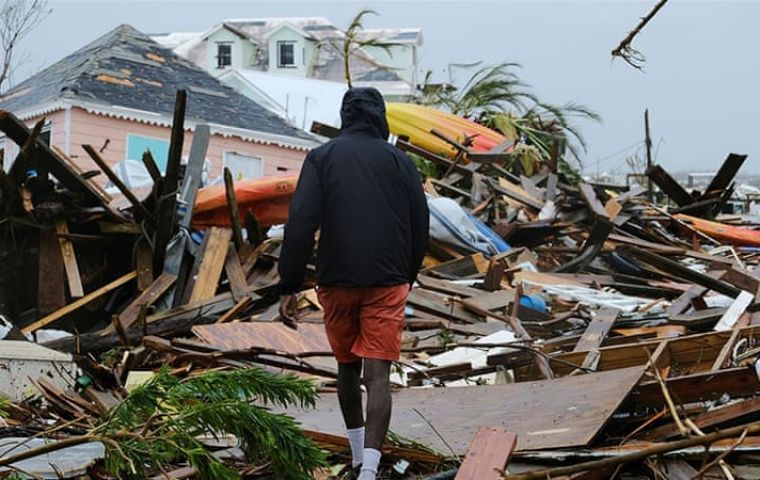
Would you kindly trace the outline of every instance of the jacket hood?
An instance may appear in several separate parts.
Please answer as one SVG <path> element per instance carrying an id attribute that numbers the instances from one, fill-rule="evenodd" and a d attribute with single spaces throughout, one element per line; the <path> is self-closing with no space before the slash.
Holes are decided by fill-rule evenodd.
<path id="1" fill-rule="evenodd" d="M 342 131 L 364 131 L 378 136 L 387 141 L 389 134 L 389 129 L 386 117 L 385 104 L 382 96 L 377 89 L 369 87 L 350 88 L 343 96 L 341 109 Z"/>

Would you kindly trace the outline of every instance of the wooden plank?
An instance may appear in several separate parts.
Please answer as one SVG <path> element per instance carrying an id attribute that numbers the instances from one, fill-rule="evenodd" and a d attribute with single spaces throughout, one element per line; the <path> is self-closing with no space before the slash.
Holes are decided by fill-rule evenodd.
<path id="1" fill-rule="evenodd" d="M 760 281 L 753 277 L 737 270 L 734 268 L 730 268 L 725 271 L 721 278 L 724 281 L 736 287 L 746 291 L 756 293 L 760 288 Z"/>
<path id="2" fill-rule="evenodd" d="M 639 260 L 675 276 L 703 286 L 728 296 L 733 297 L 738 296 L 741 290 L 734 286 L 705 274 L 692 270 L 685 266 L 673 260 L 640 248 L 632 247 L 625 247 L 624 252 L 633 256 Z"/>
<path id="3" fill-rule="evenodd" d="M 176 96 L 169 150 L 166 170 L 159 198 L 157 213 L 157 228 L 154 241 L 154 272 L 164 272 L 164 264 L 166 257 L 167 249 L 175 228 L 176 202 L 179 183 L 179 174 L 184 138 L 184 125 L 186 105 L 186 90 L 179 89 Z M 179 272 L 178 265 L 176 269 L 170 272 L 175 275 Z"/>
<path id="4" fill-rule="evenodd" d="M 517 435 L 517 451 L 584 446 L 588 444 L 604 426 L 630 391 L 639 381 L 646 367 L 640 367 L 532 382 L 459 388 L 405 389 L 394 391 L 394 412 L 390 427 L 397 434 L 442 452 L 450 450 L 430 428 L 427 422 L 431 423 L 457 454 L 464 454 L 470 440 L 481 425 L 506 428 Z M 304 428 L 329 433 L 340 434 L 345 428 L 340 413 L 337 394 L 321 394 L 315 409 L 303 410 L 293 408 L 289 411 Z"/>
<path id="5" fill-rule="evenodd" d="M 610 331 L 620 312 L 618 309 L 607 307 L 602 307 L 596 314 L 589 324 L 581 338 L 576 345 L 573 351 L 588 351 L 598 349 L 604 339 Z"/>
<path id="6" fill-rule="evenodd" d="M 708 290 L 708 288 L 697 285 L 692 285 L 689 289 L 684 292 L 671 303 L 671 305 L 666 308 L 666 314 L 670 317 L 684 313 L 691 305 L 694 299 L 702 297 Z"/>
<path id="7" fill-rule="evenodd" d="M 195 303 L 214 296 L 218 287 L 219 281 L 229 247 L 232 234 L 231 230 L 227 228 L 215 227 L 210 227 L 206 232 L 208 239 L 204 242 L 205 248 L 201 255 L 201 261 L 199 271 L 190 296 L 189 303 Z"/>
<path id="8" fill-rule="evenodd" d="M 683 207 L 694 203 L 696 199 L 691 196 L 678 182 L 659 165 L 653 165 L 646 170 L 646 175 L 656 183 L 664 193 L 680 207 Z"/>
<path id="9" fill-rule="evenodd" d="M 422 286 L 429 290 L 432 290 L 452 295 L 456 295 L 465 298 L 483 294 L 482 290 L 475 288 L 461 285 L 445 280 L 438 279 L 427 275 L 419 274 L 416 281 Z"/>
<path id="10" fill-rule="evenodd" d="M 111 291 L 125 284 L 131 280 L 137 277 L 137 273 L 133 271 L 84 296 L 81 298 L 21 329 L 22 333 L 27 334 L 31 333 L 50 324 L 97 299 Z"/>
<path id="11" fill-rule="evenodd" d="M 733 153 L 730 153 L 717 172 L 704 192 L 703 197 L 702 198 L 714 192 L 725 190 L 730 184 L 746 159 L 748 155 L 741 155 Z"/>
<path id="12" fill-rule="evenodd" d="M 56 145 L 52 145 L 50 148 L 57 154 L 59 158 L 73 170 L 81 176 L 84 176 L 84 172 L 82 168 L 65 153 L 61 148 Z M 113 200 L 112 196 L 98 183 L 86 178 L 85 181 L 91 186 L 93 190 L 97 192 L 101 198 L 103 203 L 106 204 Z"/>
<path id="13" fill-rule="evenodd" d="M 153 282 L 150 287 L 143 292 L 124 309 L 118 317 L 119 328 L 124 332 L 128 330 L 131 325 L 138 319 L 140 312 L 143 308 L 151 305 L 156 301 L 173 285 L 176 280 L 176 276 L 168 273 L 164 272 Z"/>
<path id="14" fill-rule="evenodd" d="M 234 183 L 230 170 L 225 166 L 223 176 L 224 178 L 225 192 L 231 223 L 232 237 L 236 247 L 238 250 L 243 247 L 243 241 L 240 214 L 239 207 L 236 199 Z"/>
<path id="15" fill-rule="evenodd" d="M 108 178 L 119 190 L 135 209 L 140 213 L 142 217 L 148 220 L 151 224 L 155 223 L 155 218 L 151 212 L 147 209 L 115 173 L 108 165 L 104 159 L 100 155 L 91 145 L 83 145 L 82 147 L 101 170 Z"/>
<path id="16" fill-rule="evenodd" d="M 153 263 L 152 250 L 148 242 L 141 238 L 137 243 L 135 247 L 135 269 L 137 273 L 137 290 L 141 292 L 147 289 L 154 282 Z"/>
<path id="17" fill-rule="evenodd" d="M 484 320 L 468 311 L 460 304 L 445 296 L 419 288 L 415 288 L 410 291 L 406 303 L 414 308 L 446 319 L 458 321 L 464 323 L 478 323 Z"/>
<path id="18" fill-rule="evenodd" d="M 691 417 L 692 420 L 697 427 L 702 430 L 713 428 L 732 422 L 732 423 L 745 418 L 754 416 L 760 413 L 760 398 L 750 398 L 721 406 Z M 678 436 L 680 432 L 677 426 L 673 423 L 669 423 L 648 431 L 636 438 L 648 441 L 666 440 Z"/>
<path id="19" fill-rule="evenodd" d="M 245 297 L 248 290 L 248 286 L 246 278 L 236 249 L 229 249 L 227 255 L 224 266 L 225 272 L 229 283 L 230 289 L 236 302 Z"/>
<path id="20" fill-rule="evenodd" d="M 300 322 L 297 330 L 292 329 L 279 322 L 239 322 L 235 323 L 200 325 L 192 327 L 192 332 L 203 341 L 220 349 L 227 350 L 242 350 L 254 348 L 266 348 L 296 354 L 307 352 L 324 352 L 329 354 L 331 350 L 323 324 Z"/>
<path id="21" fill-rule="evenodd" d="M 489 179 L 491 185 L 495 192 L 505 196 L 521 204 L 540 211 L 543 207 L 544 203 L 534 198 L 527 192 L 521 188 L 503 179 L 499 182 L 493 179 Z"/>
<path id="22" fill-rule="evenodd" d="M 692 403 L 702 401 L 715 400 L 726 394 L 733 398 L 753 396 L 760 390 L 760 382 L 754 368 L 741 367 L 737 368 L 725 369 L 715 372 L 711 371 L 666 379 L 665 383 L 671 395 L 681 404 Z M 632 405 L 624 408 L 658 408 L 665 405 L 661 387 L 657 382 L 648 382 L 636 387 L 630 398 Z"/>
<path id="23" fill-rule="evenodd" d="M 407 448 L 390 445 L 386 443 L 382 447 L 383 454 L 390 457 L 406 459 L 411 462 L 417 462 L 438 465 L 444 463 L 446 458 L 424 450 L 412 448 Z M 302 430 L 303 435 L 322 447 L 329 450 L 334 450 L 328 447 L 338 447 L 342 453 L 351 447 L 347 436 L 328 434 L 321 432 L 306 430 Z M 162 477 L 150 480 L 166 480 Z"/>
<path id="24" fill-rule="evenodd" d="M 592 186 L 586 183 L 580 183 L 578 186 L 581 196 L 593 213 L 601 217 L 610 218 L 604 206 L 598 198 Z"/>
<path id="25" fill-rule="evenodd" d="M 251 298 L 248 296 L 244 296 L 230 309 L 226 312 L 218 319 L 216 323 L 225 323 L 230 322 L 237 319 L 240 314 L 249 306 L 251 302 Z M 279 307 L 276 303 L 273 307 Z"/>
<path id="26" fill-rule="evenodd" d="M 154 183 L 155 184 L 161 180 L 162 176 L 158 167 L 154 159 L 150 150 L 146 149 L 143 153 L 141 158 L 144 165 Z"/>
<path id="27" fill-rule="evenodd" d="M 517 444 L 517 435 L 502 428 L 494 427 L 479 427 L 468 449 L 464 459 L 458 470 L 455 480 L 500 480 L 505 469 Z"/>
<path id="28" fill-rule="evenodd" d="M 515 295 L 515 290 L 498 290 L 493 292 L 485 293 L 465 299 L 461 302 L 466 306 L 469 305 L 480 309 L 494 311 L 492 310 L 504 309 L 514 301 Z"/>
<path id="29" fill-rule="evenodd" d="M 68 225 L 64 219 L 60 218 L 55 221 L 55 226 L 59 241 L 61 254 L 63 258 L 64 267 L 69 288 L 70 296 L 74 298 L 82 297 L 84 293 L 73 243 L 67 236 L 69 234 Z"/>
<path id="30" fill-rule="evenodd" d="M 435 272 L 440 275 L 453 278 L 460 277 L 466 277 L 486 272 L 488 268 L 489 262 L 485 258 L 481 252 L 476 254 L 442 263 L 425 271 Z"/>
<path id="31" fill-rule="evenodd" d="M 38 267 L 37 310 L 37 315 L 45 315 L 63 307 L 66 302 L 66 294 L 64 278 L 65 274 L 60 245 L 55 233 L 48 230 L 40 230 L 39 234 Z"/>
<path id="32" fill-rule="evenodd" d="M 735 299 L 734 301 L 717 323 L 714 328 L 715 331 L 726 331 L 732 329 L 742 314 L 746 311 L 749 306 L 755 299 L 755 295 L 746 291 L 742 291 Z"/>

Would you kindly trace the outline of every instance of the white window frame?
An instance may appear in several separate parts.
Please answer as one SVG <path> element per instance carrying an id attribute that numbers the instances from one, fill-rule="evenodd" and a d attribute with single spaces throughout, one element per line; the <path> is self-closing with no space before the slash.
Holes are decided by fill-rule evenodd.
<path id="1" fill-rule="evenodd" d="M 265 175 L 265 162 L 264 158 L 258 155 L 242 152 L 234 150 L 223 150 L 222 155 L 222 164 L 223 168 L 229 167 L 228 159 L 230 155 L 234 155 L 240 157 L 247 157 L 251 159 L 259 160 L 260 169 L 258 177 L 243 177 L 242 179 L 248 179 L 263 178 Z M 231 168 L 231 172 L 233 176 L 233 180 L 235 181 L 242 180 L 238 176 L 238 171 L 233 171 Z"/>
<path id="2" fill-rule="evenodd" d="M 217 49 L 215 57 L 217 61 L 216 68 L 221 69 L 227 68 L 232 66 L 233 46 L 233 42 L 216 42 L 216 47 Z M 219 51 L 222 46 L 229 46 L 229 63 L 225 65 L 221 65 L 221 61 L 220 60 L 222 56 Z"/>
<path id="3" fill-rule="evenodd" d="M 277 56 L 277 68 L 297 68 L 296 49 L 298 42 L 294 40 L 282 40 L 276 42 Z M 281 47 L 285 46 L 289 44 L 292 48 L 292 63 L 284 64 L 282 60 L 282 54 Z"/>

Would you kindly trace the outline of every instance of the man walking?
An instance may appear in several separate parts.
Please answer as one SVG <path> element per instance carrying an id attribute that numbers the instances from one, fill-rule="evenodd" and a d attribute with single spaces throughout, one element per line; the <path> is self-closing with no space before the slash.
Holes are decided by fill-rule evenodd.
<path id="1" fill-rule="evenodd" d="M 361 467 L 359 480 L 375 480 L 378 470 L 382 445 L 391 417 L 390 365 L 399 358 L 406 298 L 427 250 L 429 220 L 426 200 L 416 168 L 409 157 L 386 141 L 389 133 L 382 96 L 374 88 L 352 88 L 344 96 L 341 109 L 342 127 L 339 136 L 307 154 L 292 202 L 279 264 L 282 292 L 280 312 L 286 322 L 295 322 L 295 294 L 301 287 L 307 262 L 314 246 L 316 230 L 320 231 L 316 258 L 318 297 L 324 309 L 324 320 L 327 336 L 338 363 L 338 398 L 351 447 L 353 468 Z M 361 381 L 362 366 L 367 394 L 366 427 L 362 408 Z"/>

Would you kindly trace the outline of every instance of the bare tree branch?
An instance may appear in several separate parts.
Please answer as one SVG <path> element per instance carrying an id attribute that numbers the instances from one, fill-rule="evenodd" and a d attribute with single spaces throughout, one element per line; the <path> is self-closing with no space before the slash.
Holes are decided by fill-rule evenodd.
<path id="1" fill-rule="evenodd" d="M 2 63 L 0 67 L 0 92 L 8 81 L 13 67 L 13 55 L 18 43 L 36 27 L 52 10 L 47 8 L 47 0 L 1 0 L 0 5 L 0 48 L 2 48 Z"/>

